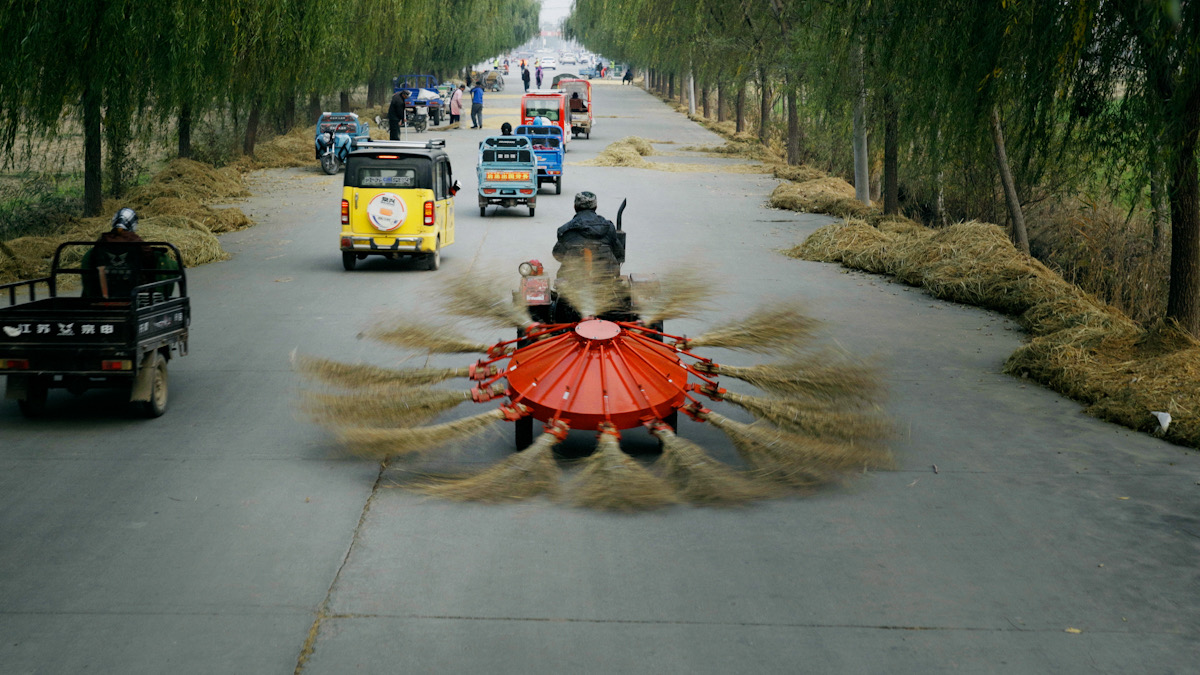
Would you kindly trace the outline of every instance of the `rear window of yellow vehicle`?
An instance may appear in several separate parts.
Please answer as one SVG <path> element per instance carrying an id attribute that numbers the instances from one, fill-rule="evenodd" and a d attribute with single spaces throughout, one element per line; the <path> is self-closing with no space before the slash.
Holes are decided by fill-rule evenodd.
<path id="1" fill-rule="evenodd" d="M 369 157 L 352 157 L 347 166 L 344 181 L 344 186 L 360 188 L 432 189 L 430 161 L 423 159 L 404 159 L 388 160 Z"/>

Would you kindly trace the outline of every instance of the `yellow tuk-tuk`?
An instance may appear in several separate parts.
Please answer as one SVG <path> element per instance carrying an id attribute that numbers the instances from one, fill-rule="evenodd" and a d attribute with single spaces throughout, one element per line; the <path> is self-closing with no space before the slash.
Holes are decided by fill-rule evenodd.
<path id="1" fill-rule="evenodd" d="M 582 134 L 588 139 L 593 125 L 593 117 L 591 93 L 591 82 L 584 79 L 565 79 L 557 80 L 556 88 L 562 91 L 566 94 L 569 109 L 570 121 L 570 130 L 573 136 Z"/>
<path id="2" fill-rule="evenodd" d="M 453 197 L 460 187 L 454 177 L 443 139 L 425 142 L 373 141 L 360 144 L 347 159 L 341 207 L 341 234 L 340 243 L 344 270 L 354 270 L 357 261 L 371 255 L 381 255 L 394 259 L 405 257 L 424 261 L 427 269 L 436 271 L 440 266 L 440 249 L 454 243 L 455 220 Z"/>

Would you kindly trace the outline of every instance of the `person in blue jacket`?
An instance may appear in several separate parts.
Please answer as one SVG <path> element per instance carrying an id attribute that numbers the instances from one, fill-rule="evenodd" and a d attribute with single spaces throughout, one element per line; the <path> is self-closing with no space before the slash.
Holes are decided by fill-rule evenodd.
<path id="1" fill-rule="evenodd" d="M 472 97 L 471 119 L 472 123 L 471 129 L 482 128 L 483 97 L 484 93 L 481 78 L 475 82 L 471 91 Z"/>

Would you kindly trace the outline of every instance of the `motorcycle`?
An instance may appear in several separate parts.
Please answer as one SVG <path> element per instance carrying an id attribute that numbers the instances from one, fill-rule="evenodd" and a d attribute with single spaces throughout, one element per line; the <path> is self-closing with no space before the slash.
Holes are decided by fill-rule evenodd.
<path id="1" fill-rule="evenodd" d="M 316 157 L 319 161 L 322 171 L 328 175 L 336 174 L 347 158 L 350 152 L 356 148 L 358 141 L 369 139 L 369 129 L 366 123 L 359 122 L 357 115 L 353 113 L 323 113 L 319 119 L 316 127 L 315 150 Z"/>

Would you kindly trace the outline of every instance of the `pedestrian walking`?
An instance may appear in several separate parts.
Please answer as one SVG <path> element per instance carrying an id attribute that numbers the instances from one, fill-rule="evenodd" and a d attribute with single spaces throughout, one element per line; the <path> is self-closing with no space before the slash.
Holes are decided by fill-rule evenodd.
<path id="1" fill-rule="evenodd" d="M 460 123 L 461 119 L 462 103 L 462 97 L 466 89 L 466 84 L 460 84 L 454 91 L 451 97 L 449 108 L 450 120 L 451 124 L 456 123 Z"/>
<path id="2" fill-rule="evenodd" d="M 623 85 L 627 84 L 631 85 L 634 77 L 633 70 L 632 66 L 627 66 L 622 82 Z"/>
<path id="3" fill-rule="evenodd" d="M 530 80 L 531 78 L 528 68 L 523 65 L 522 68 L 522 79 L 524 84 L 524 88 L 525 92 L 529 91 Z"/>
<path id="4" fill-rule="evenodd" d="M 483 96 L 484 92 L 481 81 L 476 81 L 474 88 L 471 90 L 472 98 L 471 118 L 472 124 L 471 129 L 482 128 Z"/>
<path id="5" fill-rule="evenodd" d="M 536 79 L 537 89 L 541 89 L 543 80 L 543 71 L 542 67 L 538 64 L 536 71 Z"/>

